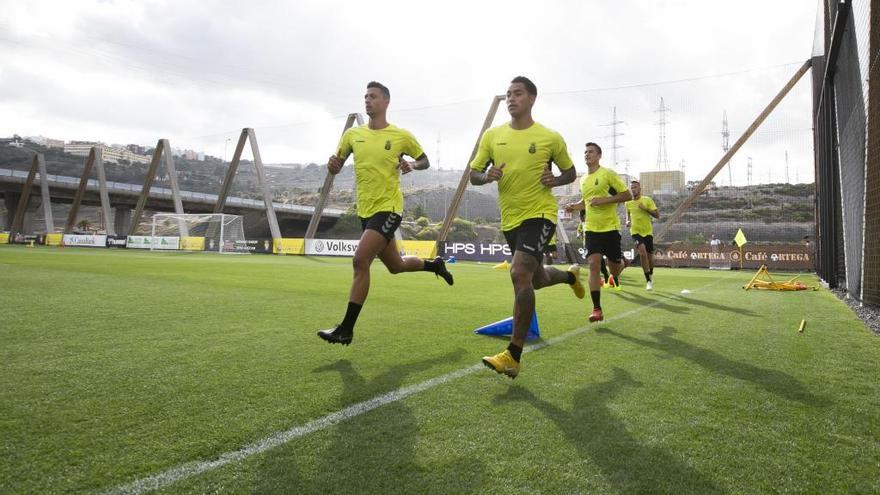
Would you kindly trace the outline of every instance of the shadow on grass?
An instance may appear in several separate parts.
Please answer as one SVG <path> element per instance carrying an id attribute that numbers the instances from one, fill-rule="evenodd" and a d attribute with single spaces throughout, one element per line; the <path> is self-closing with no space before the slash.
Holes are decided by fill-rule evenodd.
<path id="1" fill-rule="evenodd" d="M 688 313 L 692 310 L 685 306 L 672 305 L 667 303 L 659 302 L 655 299 L 646 297 L 633 292 L 624 287 L 621 291 L 611 290 L 610 295 L 615 296 L 633 303 L 646 306 L 649 305 L 653 308 L 666 311 L 677 314 L 684 314 Z"/>
<path id="2" fill-rule="evenodd" d="M 667 298 L 673 301 L 685 304 L 701 306 L 714 310 L 723 311 L 739 314 L 745 316 L 756 317 L 762 316 L 746 308 L 725 305 L 711 302 L 696 298 L 691 295 L 686 297 L 678 294 L 669 295 L 659 292 L 654 295 L 661 297 Z"/>
<path id="3" fill-rule="evenodd" d="M 688 493 L 711 494 L 724 492 L 709 477 L 687 465 L 686 461 L 659 447 L 642 443 L 629 432 L 625 423 L 613 413 L 609 405 L 619 393 L 628 387 L 638 387 L 643 384 L 633 379 L 630 374 L 619 368 L 614 368 L 612 378 L 607 381 L 588 385 L 575 393 L 572 410 L 568 411 L 537 397 L 528 389 L 515 385 L 508 388 L 507 392 L 494 398 L 495 404 L 512 401 L 523 401 L 529 403 L 558 425 L 572 446 L 576 448 L 582 458 L 587 459 L 601 470 L 607 483 L 618 493 L 666 493 L 673 494 Z"/>
<path id="4" fill-rule="evenodd" d="M 267 453 L 252 488 L 255 493 L 301 493 L 320 494 L 389 493 L 466 493 L 479 492 L 485 476 L 485 466 L 480 459 L 464 458 L 452 453 L 434 452 L 430 455 L 444 455 L 439 462 L 421 464 L 418 449 L 420 424 L 404 401 L 397 400 L 362 415 L 343 420 L 326 429 Z M 457 361 L 466 351 L 459 349 L 443 355 L 411 363 L 394 366 L 373 379 L 364 379 L 349 360 L 340 360 L 314 369 L 313 373 L 327 374 L 324 378 L 327 382 L 342 381 L 341 402 L 346 406 L 374 398 L 400 388 L 407 376 L 446 363 Z"/>
<path id="5" fill-rule="evenodd" d="M 751 364 L 730 359 L 714 351 L 702 348 L 673 337 L 676 331 L 673 327 L 665 326 L 661 331 L 650 333 L 655 340 L 648 340 L 616 332 L 606 327 L 597 328 L 597 334 L 610 335 L 629 342 L 686 359 L 710 371 L 753 383 L 769 392 L 786 399 L 817 407 L 823 407 L 829 405 L 827 400 L 811 393 L 799 380 L 784 372 L 759 367 Z"/>

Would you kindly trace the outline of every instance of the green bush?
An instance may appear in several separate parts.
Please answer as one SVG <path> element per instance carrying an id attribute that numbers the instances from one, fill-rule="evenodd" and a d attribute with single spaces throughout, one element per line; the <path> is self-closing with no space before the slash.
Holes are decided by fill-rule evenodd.
<path id="1" fill-rule="evenodd" d="M 356 239 L 360 237 L 361 233 L 361 222 L 356 212 L 356 207 L 353 205 L 344 213 L 340 217 L 332 228 L 327 231 L 327 236 L 331 238 L 344 239 Z"/>
<path id="2" fill-rule="evenodd" d="M 473 242 L 477 240 L 478 236 L 474 228 L 474 222 L 469 221 L 459 218 L 455 218 L 453 222 L 447 237 L 447 241 L 460 242 Z"/>
<path id="3" fill-rule="evenodd" d="M 425 227 L 414 235 L 415 239 L 420 240 L 436 240 L 439 236 L 439 232 L 436 228 L 430 227 Z"/>

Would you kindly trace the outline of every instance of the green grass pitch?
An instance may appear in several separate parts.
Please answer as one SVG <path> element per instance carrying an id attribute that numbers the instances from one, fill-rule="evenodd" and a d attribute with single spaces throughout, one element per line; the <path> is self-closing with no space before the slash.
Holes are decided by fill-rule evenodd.
<path id="1" fill-rule="evenodd" d="M 510 315 L 513 293 L 508 275 L 485 264 L 450 264 L 457 283 L 451 288 L 428 273 L 391 275 L 374 263 L 371 292 L 350 348 L 320 342 L 314 333 L 341 320 L 352 274 L 348 259 L 192 254 L 2 246 L 0 256 L 0 493 L 79 493 L 134 492 L 153 487 L 157 493 L 841 493 L 880 493 L 880 340 L 828 291 L 785 293 L 741 290 L 752 272 L 656 269 L 654 292 L 646 292 L 639 268 L 625 271 L 622 291 L 602 290 L 607 322 L 587 324 L 588 300 L 577 300 L 564 284 L 535 293 L 543 347 L 524 355 L 521 375 L 514 381 L 478 366 L 481 356 L 502 351 L 507 340 L 473 335 L 472 329 Z M 264 439 L 274 439 L 275 446 L 240 452 Z M 314 429 L 283 437 L 309 423 Z"/>

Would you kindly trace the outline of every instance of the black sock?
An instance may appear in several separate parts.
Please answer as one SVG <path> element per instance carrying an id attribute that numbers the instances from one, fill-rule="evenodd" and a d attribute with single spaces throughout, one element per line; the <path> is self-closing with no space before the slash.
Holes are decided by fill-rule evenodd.
<path id="1" fill-rule="evenodd" d="M 601 266 L 601 271 L 606 281 L 609 279 L 609 273 L 605 262 L 603 259 Z"/>
<path id="2" fill-rule="evenodd" d="M 440 265 L 440 263 L 433 260 L 424 260 L 424 264 L 423 271 L 425 271 L 433 273 L 437 273 Z"/>
<path id="3" fill-rule="evenodd" d="M 649 275 L 653 276 L 653 267 L 649 270 L 648 274 L 649 272 Z"/>
<path id="4" fill-rule="evenodd" d="M 574 274 L 570 272 L 567 272 L 567 283 L 570 285 L 576 284 L 577 280 Z"/>
<path id="5" fill-rule="evenodd" d="M 644 275 L 647 282 L 651 282 L 651 275 L 650 271 L 646 271 L 645 273 L 644 271 Z"/>
<path id="6" fill-rule="evenodd" d="M 507 350 L 510 352 L 515 361 L 519 362 L 520 360 L 523 349 L 511 342 L 508 346 Z"/>
<path id="7" fill-rule="evenodd" d="M 362 308 L 362 304 L 352 303 L 354 302 L 349 302 L 347 308 L 345 316 L 340 326 L 340 327 L 353 331 L 354 326 L 357 319 Z"/>
<path id="8" fill-rule="evenodd" d="M 601 309 L 600 302 L 600 291 L 592 291 L 591 289 L 590 293 L 594 308 L 595 309 Z"/>

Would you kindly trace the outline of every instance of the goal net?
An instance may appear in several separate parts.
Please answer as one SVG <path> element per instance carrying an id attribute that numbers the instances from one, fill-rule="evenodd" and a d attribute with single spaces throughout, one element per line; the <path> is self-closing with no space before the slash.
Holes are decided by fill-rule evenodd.
<path id="1" fill-rule="evenodd" d="M 152 223 L 150 243 L 150 250 L 208 251 L 228 254 L 249 254 L 244 234 L 242 217 L 238 215 L 222 214 L 177 214 L 159 213 L 152 216 Z"/>

